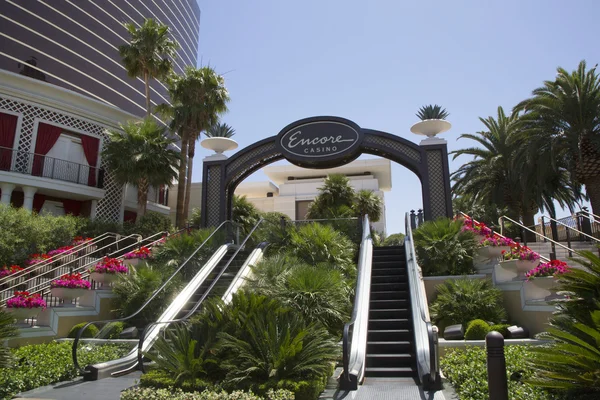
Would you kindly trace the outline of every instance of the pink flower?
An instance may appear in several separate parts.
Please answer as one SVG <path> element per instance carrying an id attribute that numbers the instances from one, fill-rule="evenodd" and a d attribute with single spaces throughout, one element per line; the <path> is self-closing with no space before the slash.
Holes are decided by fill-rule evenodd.
<path id="1" fill-rule="evenodd" d="M 127 273 L 128 269 L 123 263 L 123 261 L 118 259 L 114 258 L 105 257 L 105 258 L 89 270 L 89 273 L 107 273 L 111 274 L 122 273 Z"/>
<path id="2" fill-rule="evenodd" d="M 528 281 L 532 280 L 537 277 L 544 277 L 560 275 L 565 273 L 569 271 L 570 267 L 565 262 L 558 260 L 553 260 L 546 263 L 540 263 L 537 267 L 526 273 L 526 276 Z"/>
<path id="3" fill-rule="evenodd" d="M 9 308 L 41 308 L 45 309 L 47 305 L 46 304 L 45 300 L 43 300 L 39 294 L 30 295 L 30 293 L 26 291 L 21 291 L 23 292 L 16 291 L 13 297 L 7 300 L 6 307 Z"/>
<path id="4" fill-rule="evenodd" d="M 51 282 L 51 288 L 71 288 L 90 289 L 91 285 L 90 282 L 81 278 L 81 274 L 77 273 L 72 274 L 66 274 L 62 276 L 58 279 Z"/>

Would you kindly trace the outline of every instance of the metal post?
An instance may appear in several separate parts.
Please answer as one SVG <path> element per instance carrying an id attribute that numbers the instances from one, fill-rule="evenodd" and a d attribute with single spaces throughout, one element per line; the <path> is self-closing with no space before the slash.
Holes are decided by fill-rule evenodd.
<path id="1" fill-rule="evenodd" d="M 285 232 L 286 228 L 286 218 L 283 216 L 281 216 L 280 219 L 280 226 L 282 231 Z"/>
<path id="2" fill-rule="evenodd" d="M 545 220 L 544 216 L 541 217 L 542 233 L 544 237 L 544 243 L 547 242 L 546 233 Z"/>
<path id="3" fill-rule="evenodd" d="M 501 235 L 506 236 L 505 231 L 505 223 L 504 218 L 500 217 L 499 220 L 500 223 Z"/>
<path id="4" fill-rule="evenodd" d="M 526 245 L 527 247 L 527 241 L 528 233 L 525 228 L 524 223 L 523 226 L 521 228 L 521 235 L 522 241 L 525 247 Z"/>
<path id="5" fill-rule="evenodd" d="M 499 332 L 493 331 L 486 335 L 487 362 L 489 395 L 489 400 L 508 400 L 508 390 L 506 366 L 504 351 L 504 338 Z"/>
<path id="6" fill-rule="evenodd" d="M 556 247 L 554 242 L 558 242 L 558 234 L 557 225 L 556 221 L 552 220 L 550 222 L 551 229 L 551 233 L 553 241 L 551 244 L 551 252 L 550 256 L 551 260 L 555 260 L 556 258 Z"/>
<path id="7" fill-rule="evenodd" d="M 412 230 L 416 229 L 416 219 L 415 210 L 410 210 L 410 220 L 411 228 Z"/>
<path id="8" fill-rule="evenodd" d="M 568 246 L 566 246 L 570 249 L 572 248 L 571 246 L 570 229 L 569 227 L 565 227 L 567 242 Z M 573 254 L 571 250 L 568 251 L 569 257 L 573 257 Z"/>
<path id="9" fill-rule="evenodd" d="M 424 221 L 424 217 L 423 210 L 421 209 L 418 210 L 417 218 L 418 226 L 420 226 L 422 225 Z"/>

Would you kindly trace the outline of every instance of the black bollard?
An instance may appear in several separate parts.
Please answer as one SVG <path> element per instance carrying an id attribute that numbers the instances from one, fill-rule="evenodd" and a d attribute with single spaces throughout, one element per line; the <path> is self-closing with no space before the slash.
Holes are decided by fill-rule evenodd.
<path id="1" fill-rule="evenodd" d="M 487 362 L 489 395 L 489 400 L 508 400 L 508 389 L 507 382 L 506 365 L 504 353 L 504 338 L 499 332 L 493 331 L 486 335 Z"/>

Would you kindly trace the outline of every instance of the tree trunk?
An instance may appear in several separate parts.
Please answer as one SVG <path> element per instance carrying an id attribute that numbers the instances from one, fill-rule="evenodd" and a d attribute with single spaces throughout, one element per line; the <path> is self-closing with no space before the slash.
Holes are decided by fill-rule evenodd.
<path id="1" fill-rule="evenodd" d="M 178 178 L 177 208 L 176 217 L 176 225 L 178 228 L 182 228 L 185 220 L 184 215 L 184 204 L 186 188 L 186 171 L 187 165 L 188 147 L 187 136 L 185 133 L 182 135 L 181 148 L 181 158 L 179 167 Z"/>
<path id="2" fill-rule="evenodd" d="M 522 221 L 523 225 L 530 229 L 535 230 L 535 214 L 537 213 L 537 209 L 532 209 L 528 207 L 524 206 L 522 213 Z M 526 235 L 527 242 L 536 242 L 536 235 L 528 230 L 524 230 L 523 234 Z"/>
<path id="3" fill-rule="evenodd" d="M 137 203 L 137 210 L 136 223 L 140 221 L 140 219 L 144 216 L 146 212 L 147 204 L 148 191 L 149 187 L 148 182 L 144 179 L 139 179 L 137 186 L 138 189 L 137 194 L 138 205 Z"/>
<path id="4" fill-rule="evenodd" d="M 144 75 L 145 88 L 146 104 L 146 116 L 149 117 L 151 116 L 151 108 L 150 93 L 149 74 L 146 72 Z"/>
<path id="5" fill-rule="evenodd" d="M 189 206 L 191 193 L 191 189 L 193 164 L 193 159 L 195 155 L 195 142 L 194 138 L 190 138 L 188 146 L 188 161 L 187 170 L 186 189 L 184 205 L 184 215 L 187 220 L 189 213 Z"/>
<path id="6" fill-rule="evenodd" d="M 589 196 L 591 206 L 593 214 L 600 215 L 600 175 L 596 175 L 588 178 L 584 182 L 587 195 Z"/>

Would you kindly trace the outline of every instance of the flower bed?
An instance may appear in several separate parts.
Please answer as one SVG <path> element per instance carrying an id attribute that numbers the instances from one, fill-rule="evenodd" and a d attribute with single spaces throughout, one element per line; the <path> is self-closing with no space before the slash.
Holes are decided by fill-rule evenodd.
<path id="1" fill-rule="evenodd" d="M 72 242 L 72 246 L 78 246 L 91 241 L 94 239 L 88 237 L 86 238 L 85 238 L 81 236 L 78 236 L 74 238 Z"/>
<path id="2" fill-rule="evenodd" d="M 81 274 L 77 273 L 72 274 L 66 274 L 61 276 L 60 278 L 53 281 L 50 283 L 51 288 L 58 288 L 81 289 L 90 289 L 91 285 L 90 282 L 81 278 Z"/>
<path id="3" fill-rule="evenodd" d="M 493 234 L 493 231 L 483 223 L 475 221 L 469 217 L 465 217 L 463 224 L 463 230 L 471 231 L 477 235 L 487 236 Z"/>
<path id="4" fill-rule="evenodd" d="M 29 292 L 25 291 L 20 292 L 16 291 L 13 297 L 7 300 L 6 306 L 8 309 L 13 308 L 30 308 L 28 309 L 36 308 L 40 308 L 45 309 L 47 305 L 44 299 L 43 300 L 39 294 L 30 294 Z"/>
<path id="5" fill-rule="evenodd" d="M 71 254 L 74 252 L 73 247 L 74 246 L 64 246 L 57 249 L 52 250 L 47 253 L 48 256 L 59 256 Z"/>
<path id="6" fill-rule="evenodd" d="M 504 237 L 497 235 L 488 235 L 478 243 L 481 247 L 486 246 L 498 247 L 507 246 L 513 246 L 516 244 L 515 243 L 512 239 Z"/>
<path id="7" fill-rule="evenodd" d="M 30 266 L 33 265 L 51 260 L 51 256 L 47 254 L 31 254 L 29 260 L 27 260 L 26 264 Z"/>
<path id="8" fill-rule="evenodd" d="M 151 258 L 152 255 L 150 250 L 147 246 L 143 246 L 139 248 L 125 254 L 124 258 L 128 260 L 131 259 L 146 259 Z"/>
<path id="9" fill-rule="evenodd" d="M 104 257 L 103 259 L 89 270 L 89 273 L 104 274 L 109 274 L 128 273 L 128 268 L 123 263 L 123 261 L 115 258 Z"/>
<path id="10" fill-rule="evenodd" d="M 526 246 L 522 246 L 518 244 L 514 244 L 511 248 L 510 252 L 504 253 L 504 260 L 507 261 L 511 260 L 532 261 L 536 261 L 540 260 L 540 255 L 536 252 L 533 251 Z"/>
<path id="11" fill-rule="evenodd" d="M 559 260 L 552 260 L 552 261 L 545 263 L 540 264 L 535 268 L 530 271 L 526 274 L 527 280 L 530 281 L 536 278 L 541 277 L 546 277 L 560 275 L 568 272 L 570 268 L 567 263 Z"/>
<path id="12" fill-rule="evenodd" d="M 17 265 L 12 265 L 8 268 L 5 264 L 0 271 L 0 279 L 10 275 L 18 274 L 20 272 L 24 270 L 25 269 Z"/>

